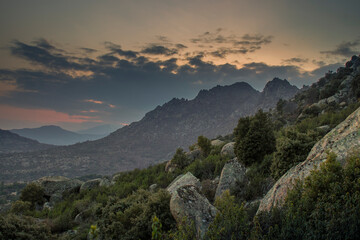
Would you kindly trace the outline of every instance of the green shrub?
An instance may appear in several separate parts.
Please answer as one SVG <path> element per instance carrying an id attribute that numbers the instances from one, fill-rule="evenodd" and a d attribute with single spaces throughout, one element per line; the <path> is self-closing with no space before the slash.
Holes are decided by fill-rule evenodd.
<path id="1" fill-rule="evenodd" d="M 190 162 L 190 161 L 187 157 L 183 149 L 182 148 L 178 148 L 175 154 L 171 160 L 171 164 L 172 163 L 178 166 L 178 168 L 182 169 L 187 166 Z"/>
<path id="2" fill-rule="evenodd" d="M 45 224 L 34 219 L 30 217 L 22 216 L 18 216 L 11 214 L 7 215 L 0 215 L 0 239 L 8 240 L 12 239 L 21 240 L 43 240 L 54 239 L 54 236 L 50 232 L 49 227 Z"/>
<path id="3" fill-rule="evenodd" d="M 44 196 L 44 189 L 40 186 L 34 183 L 31 183 L 27 185 L 26 186 L 21 192 L 20 196 L 20 200 L 25 202 L 26 201 L 31 203 L 32 210 L 33 209 L 34 209 L 36 204 L 41 205 L 43 205 L 45 201 Z"/>
<path id="4" fill-rule="evenodd" d="M 211 148 L 211 141 L 207 138 L 203 136 L 199 136 L 198 139 L 197 144 L 200 148 L 202 152 L 204 157 L 206 157 L 210 154 Z"/>
<path id="5" fill-rule="evenodd" d="M 26 201 L 23 201 L 19 200 L 15 202 L 14 202 L 11 207 L 10 212 L 16 214 L 24 214 L 32 209 L 32 204 L 30 202 Z"/>
<path id="6" fill-rule="evenodd" d="M 249 166 L 255 163 L 260 163 L 263 159 L 266 154 L 272 153 L 275 149 L 275 137 L 273 131 L 273 126 L 268 114 L 263 112 L 264 111 L 260 110 L 252 117 L 240 118 L 237 126 L 234 130 L 235 142 L 234 150 L 237 157 L 240 162 L 246 166 Z"/>
<path id="7" fill-rule="evenodd" d="M 205 239 L 213 240 L 240 239 L 247 239 L 249 234 L 249 230 L 248 219 L 245 211 L 243 205 L 238 205 L 235 200 L 235 197 L 230 195 L 229 191 L 225 191 L 221 197 L 216 199 L 215 204 L 216 207 L 219 211 L 216 216 L 214 220 L 210 225 L 207 233 Z"/>

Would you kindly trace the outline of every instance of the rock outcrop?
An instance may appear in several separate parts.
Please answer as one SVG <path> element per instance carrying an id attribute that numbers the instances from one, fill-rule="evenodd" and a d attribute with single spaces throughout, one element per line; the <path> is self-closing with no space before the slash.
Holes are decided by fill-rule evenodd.
<path id="1" fill-rule="evenodd" d="M 210 224 L 213 220 L 217 213 L 217 209 L 212 205 L 210 203 L 206 197 L 201 194 L 201 185 L 198 179 L 193 176 L 189 171 L 187 174 L 181 176 L 176 179 L 171 183 L 167 189 L 171 195 L 170 206 L 170 210 L 175 220 L 180 223 L 186 219 L 187 223 L 189 224 L 193 223 L 195 227 L 197 236 L 198 239 L 202 239 L 204 236 Z"/>
<path id="2" fill-rule="evenodd" d="M 233 158 L 233 159 L 226 163 L 223 168 L 221 174 L 218 186 L 216 190 L 215 197 L 220 197 L 224 191 L 232 189 L 235 186 L 236 182 L 241 182 L 245 181 L 246 168 L 239 163 L 237 159 L 238 158 Z"/>
<path id="3" fill-rule="evenodd" d="M 46 198 L 51 202 L 49 203 L 54 203 L 62 200 L 62 197 L 64 193 L 78 192 L 80 188 L 80 187 L 83 183 L 82 181 L 75 179 L 71 179 L 61 176 L 50 176 L 46 177 L 43 177 L 35 181 L 35 183 L 41 186 L 44 190 L 45 198 Z"/>
<path id="4" fill-rule="evenodd" d="M 199 180 L 189 172 L 185 173 L 187 174 L 181 175 L 179 175 L 172 183 L 171 182 L 167 188 L 167 190 L 171 195 L 174 194 L 177 189 L 183 186 L 190 185 L 197 187 L 199 189 L 201 189 L 201 184 Z"/>
<path id="5" fill-rule="evenodd" d="M 99 186 L 102 181 L 102 179 L 101 178 L 97 178 L 95 179 L 89 180 L 83 183 L 80 188 L 80 192 L 93 189 L 94 188 Z"/>
<path id="6" fill-rule="evenodd" d="M 259 207 L 258 212 L 263 211 L 269 211 L 272 207 L 282 204 L 286 196 L 289 189 L 291 189 L 296 179 L 303 180 L 308 176 L 309 176 L 312 170 L 326 160 L 329 150 L 337 155 L 337 160 L 343 165 L 347 156 L 350 153 L 355 149 L 359 149 L 360 145 L 360 107 L 346 119 L 326 135 L 318 142 L 314 146 L 310 152 L 306 160 L 291 169 L 279 179 L 262 200 Z"/>
<path id="7" fill-rule="evenodd" d="M 221 146 L 222 146 L 226 143 L 225 142 L 218 139 L 213 140 L 211 141 L 211 145 L 216 147 Z"/>
<path id="8" fill-rule="evenodd" d="M 221 156 L 226 157 L 233 158 L 237 157 L 235 155 L 234 148 L 235 142 L 231 142 L 226 144 L 222 147 L 221 152 Z"/>

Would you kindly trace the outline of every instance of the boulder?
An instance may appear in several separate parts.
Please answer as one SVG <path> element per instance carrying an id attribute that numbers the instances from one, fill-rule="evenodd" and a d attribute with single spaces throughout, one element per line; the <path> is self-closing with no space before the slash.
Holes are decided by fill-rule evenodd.
<path id="1" fill-rule="evenodd" d="M 202 195 L 197 187 L 193 185 L 186 185 L 175 189 L 172 193 L 170 204 L 170 210 L 175 220 L 179 223 L 186 219 L 188 225 L 189 224 L 193 223 L 195 227 L 196 231 L 197 239 L 202 239 L 204 236 L 210 224 L 213 220 L 217 213 L 217 209 L 212 205 L 210 203 L 207 198 Z"/>
<path id="2" fill-rule="evenodd" d="M 53 197 L 58 198 L 62 196 L 64 192 L 78 192 L 82 183 L 84 183 L 82 181 L 75 179 L 71 179 L 61 176 L 49 176 L 47 177 L 43 177 L 35 181 L 35 183 L 36 183 L 42 187 L 43 187 L 44 191 L 46 197 L 51 198 L 52 195 L 57 195 Z"/>
<path id="3" fill-rule="evenodd" d="M 107 177 L 103 177 L 105 178 L 102 178 L 99 184 L 100 187 L 107 187 L 111 186 L 111 182 L 109 178 Z"/>
<path id="4" fill-rule="evenodd" d="M 360 107 L 355 112 L 348 116 L 346 120 L 345 120 L 333 129 L 318 142 L 314 146 L 307 157 L 305 161 L 292 168 L 282 176 L 268 192 L 262 200 L 259 207 L 258 212 L 271 210 L 274 206 L 283 204 L 285 198 L 290 188 L 291 190 L 297 178 L 302 182 L 306 177 L 310 175 L 311 171 L 317 167 L 326 160 L 329 150 L 337 155 L 337 160 L 343 165 L 345 164 L 345 160 L 348 154 L 354 150 L 359 149 L 360 145 Z"/>
<path id="5" fill-rule="evenodd" d="M 149 191 L 154 192 L 158 189 L 158 184 L 153 184 L 149 186 Z"/>
<path id="6" fill-rule="evenodd" d="M 200 158 L 201 154 L 201 150 L 200 149 L 196 149 L 194 150 L 193 150 L 189 152 L 188 152 L 185 154 L 186 156 L 191 162 L 195 160 L 196 159 Z"/>
<path id="7" fill-rule="evenodd" d="M 198 188 L 199 189 L 201 189 L 201 184 L 199 180 L 189 172 L 185 173 L 187 174 L 181 175 L 179 175 L 172 183 L 171 182 L 167 188 L 167 190 L 170 194 L 171 195 L 179 188 L 186 185 L 192 185 Z"/>
<path id="8" fill-rule="evenodd" d="M 233 159 L 226 163 L 223 168 L 221 174 L 218 186 L 217 187 L 215 195 L 215 198 L 221 196 L 224 191 L 229 190 L 235 187 L 236 182 L 244 182 L 246 179 L 245 175 L 246 173 L 246 168 L 239 163 L 237 159 L 238 158 L 233 158 Z"/>
<path id="9" fill-rule="evenodd" d="M 102 180 L 101 178 L 96 178 L 98 179 L 94 179 L 87 181 L 81 185 L 80 190 L 80 192 L 87 190 L 90 190 L 94 188 L 99 186 Z"/>
<path id="10" fill-rule="evenodd" d="M 174 171 L 177 167 L 177 165 L 171 162 L 173 161 L 169 160 L 166 165 L 165 168 L 165 172 L 170 172 L 170 173 Z"/>
<path id="11" fill-rule="evenodd" d="M 234 148 L 235 142 L 231 142 L 226 144 L 222 147 L 220 155 L 224 157 L 234 158 L 236 157 L 235 155 Z"/>
<path id="12" fill-rule="evenodd" d="M 218 146 L 222 146 L 226 143 L 225 142 L 218 139 L 213 140 L 211 141 L 211 145 L 217 147 Z"/>

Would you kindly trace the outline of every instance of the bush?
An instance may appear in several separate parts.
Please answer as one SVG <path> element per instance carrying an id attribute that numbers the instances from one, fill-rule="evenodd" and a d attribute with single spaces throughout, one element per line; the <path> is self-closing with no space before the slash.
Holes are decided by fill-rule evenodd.
<path id="1" fill-rule="evenodd" d="M 267 113 L 264 113 L 261 109 L 252 117 L 240 118 L 237 126 L 234 130 L 235 142 L 234 150 L 237 157 L 240 162 L 246 166 L 249 166 L 255 163 L 260 163 L 263 159 L 266 154 L 272 153 L 275 149 L 275 137 L 273 131 L 273 125 Z"/>
<path id="2" fill-rule="evenodd" d="M 0 239 L 8 240 L 12 239 L 21 240 L 43 240 L 54 239 L 54 235 L 51 235 L 49 227 L 43 223 L 36 220 L 30 217 L 22 216 L 21 217 L 11 214 L 4 216 L 0 215 Z"/>
<path id="3" fill-rule="evenodd" d="M 21 192 L 20 199 L 22 201 L 26 201 L 31 203 L 31 208 L 34 209 L 36 204 L 41 205 L 43 205 L 45 201 L 44 196 L 44 189 L 40 186 L 34 183 L 31 183 L 27 185 L 26 186 Z"/>
<path id="4" fill-rule="evenodd" d="M 203 136 L 199 136 L 198 138 L 198 142 L 197 143 L 200 148 L 202 152 L 204 157 L 206 157 L 210 154 L 211 148 L 211 141 L 207 138 Z"/>
<path id="5" fill-rule="evenodd" d="M 318 139 L 316 133 L 310 130 L 307 134 L 301 133 L 292 128 L 288 128 L 283 131 L 281 136 L 277 139 L 276 144 L 276 150 L 271 166 L 271 173 L 272 177 L 276 180 L 280 178 L 284 173 L 292 167 L 301 162 L 305 160 L 309 152 Z"/>
<path id="6" fill-rule="evenodd" d="M 178 168 L 182 169 L 187 166 L 190 162 L 190 159 L 188 159 L 185 153 L 182 148 L 178 148 L 175 154 L 171 160 L 171 164 L 172 163 L 178 166 Z"/>
<path id="7" fill-rule="evenodd" d="M 28 212 L 32 209 L 32 205 L 30 202 L 26 201 L 23 201 L 19 200 L 15 202 L 14 202 L 11 207 L 10 212 L 16 214 L 24 214 Z"/>
<path id="8" fill-rule="evenodd" d="M 205 239 L 214 240 L 240 239 L 247 239 L 250 230 L 246 213 L 244 209 L 243 205 L 238 205 L 235 201 L 235 197 L 230 195 L 229 191 L 225 191 L 221 197 L 216 199 L 215 204 L 216 207 L 219 211 L 216 216 L 213 222 L 210 224 L 208 232 L 206 234 Z"/>

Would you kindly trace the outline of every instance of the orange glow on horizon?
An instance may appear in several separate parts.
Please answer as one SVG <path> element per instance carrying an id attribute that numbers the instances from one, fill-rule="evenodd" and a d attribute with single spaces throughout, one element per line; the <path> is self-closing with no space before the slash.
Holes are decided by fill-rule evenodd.
<path id="1" fill-rule="evenodd" d="M 29 109 L 9 106 L 7 105 L 0 105 L 0 110 L 1 114 L 0 119 L 9 120 L 19 120 L 39 123 L 43 124 L 47 124 L 64 122 L 73 123 L 96 122 L 102 123 L 103 121 L 95 117 L 89 116 L 73 115 L 48 109 Z"/>

